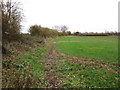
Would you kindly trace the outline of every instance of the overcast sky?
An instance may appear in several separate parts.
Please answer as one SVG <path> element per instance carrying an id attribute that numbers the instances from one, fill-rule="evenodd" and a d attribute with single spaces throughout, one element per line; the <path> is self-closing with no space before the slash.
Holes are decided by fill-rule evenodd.
<path id="1" fill-rule="evenodd" d="M 77 31 L 82 32 L 105 32 L 105 30 L 110 31 L 118 31 L 118 1 L 120 1 L 120 0 L 17 0 L 20 1 L 24 4 L 23 5 L 25 19 L 23 23 L 22 23 L 24 27 L 22 31 L 26 33 L 31 25 L 37 24 L 42 26 L 51 28 L 56 25 L 65 25 L 70 29 L 67 29 L 73 32 Z"/>

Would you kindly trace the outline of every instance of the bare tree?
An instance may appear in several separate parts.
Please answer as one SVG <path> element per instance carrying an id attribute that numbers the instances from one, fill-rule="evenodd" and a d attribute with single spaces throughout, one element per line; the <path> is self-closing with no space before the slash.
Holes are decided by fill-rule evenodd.
<path id="1" fill-rule="evenodd" d="M 66 32 L 68 29 L 68 27 L 64 25 L 65 26 L 61 26 L 61 30 L 62 32 Z"/>
<path id="2" fill-rule="evenodd" d="M 10 0 L 5 0 L 1 2 L 2 8 L 2 36 L 3 40 L 8 40 L 8 41 L 12 39 L 15 39 L 19 36 L 21 27 L 21 21 L 23 16 L 22 13 L 22 9 L 19 7 L 20 3 L 18 2 L 13 2 Z"/>
<path id="3" fill-rule="evenodd" d="M 65 34 L 68 29 L 68 27 L 64 25 L 60 25 L 62 26 L 55 26 L 52 28 L 58 31 L 63 33 L 64 36 Z"/>
<path id="4" fill-rule="evenodd" d="M 65 34 L 68 29 L 68 27 L 64 25 L 65 26 L 61 26 L 61 30 L 63 34 L 64 36 Z"/>

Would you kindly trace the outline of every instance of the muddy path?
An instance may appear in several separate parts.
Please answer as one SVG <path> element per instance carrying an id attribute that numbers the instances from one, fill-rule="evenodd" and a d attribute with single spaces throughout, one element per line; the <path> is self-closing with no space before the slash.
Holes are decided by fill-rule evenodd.
<path id="1" fill-rule="evenodd" d="M 47 86 L 45 87 L 50 88 L 58 88 L 59 84 L 60 86 L 61 81 L 59 77 L 59 73 L 57 72 L 56 71 L 57 67 L 58 68 L 56 64 L 57 64 L 56 59 L 55 61 L 57 54 L 54 49 L 55 45 L 54 47 L 54 44 L 50 44 L 46 47 L 49 47 L 48 52 L 45 63 L 46 70 L 45 71 L 45 76 L 46 84 Z"/>

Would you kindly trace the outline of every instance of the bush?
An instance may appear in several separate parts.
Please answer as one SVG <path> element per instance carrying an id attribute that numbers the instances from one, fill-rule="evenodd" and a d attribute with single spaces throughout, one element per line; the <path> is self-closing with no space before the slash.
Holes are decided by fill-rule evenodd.
<path id="1" fill-rule="evenodd" d="M 60 35 L 60 33 L 58 31 L 47 28 L 42 27 L 39 25 L 34 25 L 30 27 L 29 31 L 31 35 L 31 36 L 35 36 L 44 38 L 55 37 Z"/>

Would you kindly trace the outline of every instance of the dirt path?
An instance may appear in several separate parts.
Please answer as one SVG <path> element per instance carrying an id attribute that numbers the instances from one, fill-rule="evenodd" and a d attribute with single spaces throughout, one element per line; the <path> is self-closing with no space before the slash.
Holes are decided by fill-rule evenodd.
<path id="1" fill-rule="evenodd" d="M 59 73 L 55 71 L 57 68 L 56 66 L 57 62 L 56 63 L 55 59 L 57 55 L 57 54 L 54 49 L 54 45 L 52 44 L 48 46 L 49 48 L 47 57 L 45 63 L 46 68 L 45 73 L 45 78 L 47 82 L 47 88 L 58 88 L 58 87 L 60 83 L 60 78 L 58 77 Z M 55 66 L 55 67 L 54 68 L 54 66 Z"/>

